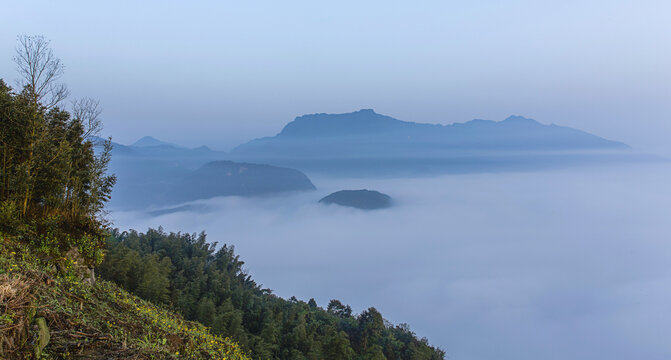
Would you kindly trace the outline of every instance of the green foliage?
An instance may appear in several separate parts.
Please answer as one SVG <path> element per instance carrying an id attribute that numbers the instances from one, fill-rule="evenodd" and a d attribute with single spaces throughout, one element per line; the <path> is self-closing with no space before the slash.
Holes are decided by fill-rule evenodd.
<path id="1" fill-rule="evenodd" d="M 98 154 L 85 126 L 85 120 L 57 107 L 50 108 L 38 102 L 30 87 L 17 94 L 0 79 L 0 231 L 23 239 L 32 244 L 50 260 L 55 260 L 62 254 L 75 248 L 91 268 L 102 261 L 106 235 L 105 224 L 102 218 L 104 204 L 108 200 L 116 178 L 105 173 L 110 159 L 111 143 L 100 144 L 101 148 Z"/>
<path id="2" fill-rule="evenodd" d="M 172 270 L 172 265 L 169 258 L 165 257 L 160 260 L 156 253 L 146 257 L 141 265 L 141 274 L 139 278 L 137 289 L 138 295 L 146 299 L 155 303 L 166 303 L 169 299 L 169 289 L 170 281 L 168 276 Z"/>
<path id="3" fill-rule="evenodd" d="M 223 245 L 216 251 L 217 245 L 208 243 L 204 234 L 164 233 L 161 229 L 151 230 L 144 234 L 133 231 L 121 233 L 115 231 L 109 241 L 108 255 L 98 270 L 102 277 L 113 281 L 130 291 L 145 298 L 163 302 L 175 308 L 188 319 L 198 321 L 212 328 L 215 333 L 234 338 L 258 359 L 444 359 L 444 351 L 429 345 L 426 339 L 418 339 L 406 325 L 394 326 L 386 322 L 376 308 L 370 308 L 357 316 L 353 315 L 351 307 L 333 299 L 326 310 L 319 307 L 313 299 L 306 303 L 295 298 L 285 300 L 258 286 L 243 269 L 244 262 L 235 254 L 232 246 Z"/>

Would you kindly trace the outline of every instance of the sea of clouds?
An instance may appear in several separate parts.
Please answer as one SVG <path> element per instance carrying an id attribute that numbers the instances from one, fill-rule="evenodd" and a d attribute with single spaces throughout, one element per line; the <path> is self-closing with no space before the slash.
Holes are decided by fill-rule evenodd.
<path id="1" fill-rule="evenodd" d="M 111 219 L 121 230 L 163 226 L 166 231 L 197 232 L 206 231 L 209 240 L 234 245 L 254 280 L 283 297 L 315 298 L 322 307 L 335 297 L 358 311 L 374 306 L 392 323 L 409 323 L 414 332 L 446 350 L 450 359 L 671 359 L 671 178 L 670 165 L 627 165 L 557 171 L 459 175 L 411 179 L 352 179 L 312 178 L 318 191 L 257 198 L 225 197 L 196 202 L 193 210 L 152 217 L 144 212 L 112 212 Z M 396 205 L 388 210 L 366 211 L 316 203 L 320 198 L 338 189 L 374 189 L 391 195 Z"/>

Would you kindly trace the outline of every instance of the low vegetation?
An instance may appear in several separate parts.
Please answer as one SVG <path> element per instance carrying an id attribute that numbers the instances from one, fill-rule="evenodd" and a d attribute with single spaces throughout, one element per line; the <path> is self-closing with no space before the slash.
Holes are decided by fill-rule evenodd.
<path id="1" fill-rule="evenodd" d="M 32 256 L 30 249 L 20 243 L 3 236 L 0 246 L 0 358 L 5 359 L 224 359 L 244 359 L 248 358 L 235 341 L 211 333 L 208 328 L 198 323 L 185 321 L 180 315 L 132 295 L 109 281 L 99 280 L 93 285 L 80 279 L 81 266 L 72 261 L 70 268 L 64 273 Z"/>

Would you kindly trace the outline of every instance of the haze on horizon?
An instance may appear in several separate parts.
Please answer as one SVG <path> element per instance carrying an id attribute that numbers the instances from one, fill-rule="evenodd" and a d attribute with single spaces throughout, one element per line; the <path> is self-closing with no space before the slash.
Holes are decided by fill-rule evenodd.
<path id="1" fill-rule="evenodd" d="M 307 113 L 342 113 L 367 108 L 402 120 L 445 124 L 478 118 L 501 120 L 514 113 L 541 121 L 573 127 L 630 145 L 644 151 L 671 154 L 669 115 L 671 111 L 671 25 L 668 21 L 671 5 L 668 1 L 569 1 L 561 2 L 521 0 L 517 1 L 450 2 L 428 1 L 420 4 L 391 1 L 319 3 L 304 1 L 243 3 L 203 1 L 185 3 L 173 1 L 119 2 L 83 2 L 20 1 L 6 3 L 0 29 L 0 46 L 7 52 L 0 59 L 0 72 L 11 85 L 16 72 L 11 57 L 18 34 L 42 34 L 52 41 L 52 47 L 67 67 L 64 79 L 75 97 L 90 96 L 101 100 L 106 133 L 121 143 L 130 144 L 145 135 L 188 146 L 206 145 L 223 151 L 256 137 L 275 135 L 292 118 Z"/>

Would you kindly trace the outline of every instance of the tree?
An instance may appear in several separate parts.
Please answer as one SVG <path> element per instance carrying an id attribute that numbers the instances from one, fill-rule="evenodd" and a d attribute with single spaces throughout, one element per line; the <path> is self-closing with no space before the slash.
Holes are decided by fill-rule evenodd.
<path id="1" fill-rule="evenodd" d="M 31 111 L 30 121 L 28 123 L 28 157 L 25 168 L 26 176 L 26 183 L 22 208 L 22 215 L 26 214 L 33 184 L 32 180 L 35 176 L 34 156 L 35 148 L 39 146 L 39 142 L 44 140 L 43 126 L 44 122 L 40 114 L 40 110 L 53 108 L 68 96 L 68 90 L 64 85 L 58 83 L 64 72 L 64 67 L 60 60 L 54 55 L 49 42 L 42 36 L 36 36 L 20 35 L 18 39 L 14 61 L 17 65 L 17 69 L 21 78 L 19 82 L 25 95 L 29 100 Z"/>
<path id="2" fill-rule="evenodd" d="M 197 306 L 196 315 L 196 319 L 201 323 L 207 326 L 212 326 L 214 322 L 215 318 L 215 312 L 216 310 L 214 302 L 210 298 L 206 297 L 200 300 Z"/>
<path id="3" fill-rule="evenodd" d="M 31 101 L 34 105 L 40 104 L 49 110 L 68 97 L 69 92 L 66 86 L 58 82 L 64 73 L 65 68 L 60 59 L 55 56 L 50 46 L 50 42 L 44 37 L 39 35 L 35 36 L 23 35 L 19 35 L 14 61 L 17 65 L 17 69 L 21 77 L 20 86 L 28 91 L 30 95 Z"/>
<path id="4" fill-rule="evenodd" d="M 329 303 L 327 307 L 327 311 L 332 314 L 338 316 L 342 318 L 346 318 L 351 316 L 352 314 L 352 310 L 350 306 L 342 304 L 339 300 L 333 299 L 329 302 Z"/>
<path id="5" fill-rule="evenodd" d="M 324 352 L 325 358 L 335 360 L 348 360 L 353 358 L 354 352 L 350 346 L 350 342 L 345 332 L 334 329 L 329 329 L 325 337 Z"/>
<path id="6" fill-rule="evenodd" d="M 142 297 L 155 303 L 167 303 L 169 300 L 169 290 L 170 282 L 169 275 L 172 270 L 172 265 L 170 260 L 167 256 L 160 260 L 156 254 L 151 254 L 144 258 L 144 264 L 142 268 L 142 274 L 137 291 Z"/>
<path id="7" fill-rule="evenodd" d="M 385 329 L 384 320 L 379 312 L 374 308 L 372 307 L 361 313 L 358 318 L 358 325 L 360 337 L 360 344 L 363 351 L 367 351 L 370 344 L 378 343 Z"/>
<path id="8" fill-rule="evenodd" d="M 92 137 L 99 135 L 102 130 L 102 122 L 100 118 L 102 111 L 100 107 L 99 101 L 91 98 L 81 98 L 73 101 L 72 106 L 72 116 L 76 119 L 83 125 L 84 129 L 83 138 L 90 141 Z"/>
<path id="9" fill-rule="evenodd" d="M 68 96 L 67 88 L 58 82 L 64 71 L 63 65 L 50 48 L 47 40 L 41 36 L 19 36 L 14 59 L 18 67 L 22 89 L 17 94 L 0 79 L 0 151 L 2 155 L 2 170 L 0 174 L 0 232 L 23 238 L 47 256 L 47 260 L 62 259 L 64 254 L 76 249 L 90 268 L 101 262 L 106 238 L 106 223 L 104 219 L 104 205 L 108 200 L 116 178 L 107 174 L 111 151 L 111 141 L 94 141 L 102 126 L 99 118 L 100 108 L 97 101 L 89 99 L 75 101 L 72 114 L 58 106 Z"/>

